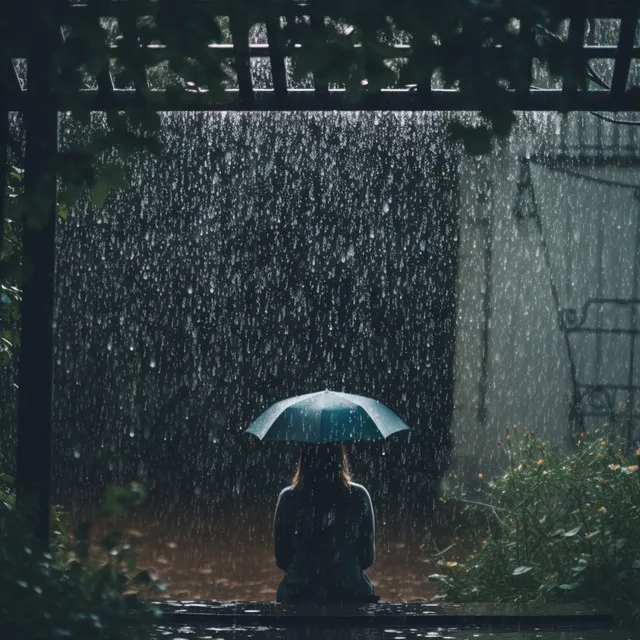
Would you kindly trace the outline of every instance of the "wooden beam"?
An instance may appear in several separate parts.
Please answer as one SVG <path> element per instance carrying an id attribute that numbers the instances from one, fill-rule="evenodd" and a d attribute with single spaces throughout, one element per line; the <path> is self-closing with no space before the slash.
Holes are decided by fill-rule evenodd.
<path id="1" fill-rule="evenodd" d="M 286 99 L 288 91 L 287 75 L 285 61 L 282 29 L 281 31 L 280 16 L 274 16 L 270 14 L 266 19 L 266 24 L 268 43 L 268 52 L 270 58 L 273 86 L 276 96 Z"/>
<path id="2" fill-rule="evenodd" d="M 309 8 L 310 13 L 311 25 L 312 30 L 319 39 L 323 40 L 325 35 L 325 22 L 324 7 L 321 7 L 317 4 L 312 4 Z M 326 98 L 329 94 L 328 83 L 323 74 L 319 71 L 314 71 L 314 83 L 316 96 L 321 100 Z"/>
<path id="3" fill-rule="evenodd" d="M 5 198 L 4 196 L 5 184 L 8 173 L 8 153 L 9 131 L 9 113 L 8 104 L 6 98 L 6 94 L 3 90 L 0 94 L 0 197 L 0 253 L 2 249 L 4 240 L 4 210 Z M 3 266 L 0 261 L 0 283 L 2 282 Z M 2 333 L 3 328 L 0 322 L 0 336 Z"/>
<path id="4" fill-rule="evenodd" d="M 153 0 L 87 0 L 83 3 L 77 3 L 69 4 L 67 11 L 81 13 L 87 11 L 99 11 L 102 16 L 116 16 L 131 9 L 131 5 L 135 3 L 135 8 L 138 15 L 154 15 L 157 10 L 157 3 Z M 308 14 L 309 6 L 315 4 L 321 4 L 326 15 L 340 11 L 344 5 L 344 0 L 311 0 L 307 3 L 297 2 L 290 0 L 270 0 L 269 5 L 270 10 L 281 15 L 290 7 L 299 15 Z M 627 7 L 628 3 L 637 0 L 592 0 L 586 8 L 588 12 L 586 17 L 605 18 L 614 19 L 620 17 L 621 11 Z M 547 5 L 554 15 L 564 17 L 570 17 L 577 6 L 585 5 L 585 0 L 543 0 L 542 5 Z M 230 15 L 237 4 L 237 0 L 200 0 L 199 4 L 204 4 L 219 15 Z M 258 10 L 263 9 L 265 4 L 264 0 L 253 0 L 249 5 Z M 391 15 L 397 0 L 386 0 Z"/>
<path id="5" fill-rule="evenodd" d="M 56 178 L 53 167 L 57 149 L 58 108 L 55 99 L 53 80 L 55 75 L 54 58 L 59 31 L 56 27 L 54 3 L 49 0 L 32 0 L 31 9 L 35 12 L 28 61 L 28 94 L 25 111 L 26 147 L 24 184 L 26 197 L 30 205 L 24 222 L 23 237 L 23 256 L 24 274 L 21 313 L 21 340 L 19 367 L 17 467 L 16 483 L 18 508 L 31 523 L 36 539 L 45 550 L 49 544 L 52 446 L 53 352 L 56 203 Z"/>
<path id="6" fill-rule="evenodd" d="M 527 55 L 521 60 L 520 73 L 522 77 L 522 81 L 521 85 L 518 89 L 519 94 L 526 97 L 530 94 L 533 74 L 533 58 Z M 531 51 L 535 44 L 535 25 L 530 19 L 522 19 L 520 23 L 520 41 L 524 52 Z"/>
<path id="7" fill-rule="evenodd" d="M 576 54 L 585 60 L 594 59 L 615 59 L 618 52 L 618 47 L 605 45 L 586 45 Z M 145 52 L 145 57 L 150 63 L 154 63 L 166 57 L 166 46 L 161 44 L 144 45 L 139 48 Z M 212 43 L 207 46 L 207 50 L 219 57 L 233 58 L 236 54 L 233 44 L 221 43 Z M 386 58 L 391 59 L 407 58 L 413 55 L 414 49 L 409 45 L 388 45 L 391 52 Z M 269 44 L 250 44 L 247 48 L 249 56 L 253 58 L 271 57 L 271 50 Z M 446 45 L 430 45 L 433 53 L 444 58 L 455 56 L 458 50 L 454 47 Z M 483 47 L 478 50 L 478 56 L 489 55 L 497 56 L 501 55 L 502 49 L 498 47 Z M 122 54 L 122 47 L 117 44 L 113 44 L 108 47 L 110 58 L 119 58 Z M 294 56 L 301 50 L 292 46 L 282 46 L 280 50 L 283 56 Z M 13 58 L 26 58 L 26 49 L 14 48 L 10 53 Z M 629 53 L 631 59 L 640 59 L 640 47 L 633 46 Z"/>
<path id="8" fill-rule="evenodd" d="M 566 45 L 567 64 L 565 68 L 565 74 L 563 80 L 563 93 L 567 102 L 567 106 L 574 104 L 579 85 L 580 79 L 586 75 L 586 61 L 582 53 L 584 46 L 584 37 L 586 25 L 586 17 L 584 9 L 577 6 L 570 19 L 568 39 Z"/>
<path id="9" fill-rule="evenodd" d="M 227 90 L 223 98 L 207 101 L 206 94 L 176 95 L 157 90 L 147 92 L 149 102 L 158 111 L 240 111 L 244 110 L 261 111 L 295 110 L 306 111 L 429 111 L 475 111 L 481 107 L 473 97 L 455 90 L 434 89 L 430 97 L 420 95 L 418 91 L 403 89 L 382 90 L 379 94 L 366 96 L 357 102 L 347 98 L 344 90 L 331 90 L 322 98 L 318 97 L 313 89 L 289 89 L 285 99 L 276 95 L 272 89 L 254 89 L 254 103 L 249 107 L 242 101 L 238 90 Z M 586 91 L 577 93 L 570 106 L 570 111 L 640 111 L 640 106 L 637 96 L 629 92 L 615 97 L 606 91 Z M 562 111 L 567 107 L 562 90 L 537 90 L 528 95 L 521 95 L 511 92 L 504 98 L 510 108 L 520 111 Z M 140 108 L 140 100 L 134 91 L 115 90 L 111 95 L 102 98 L 97 91 L 81 91 L 79 103 L 92 110 L 103 111 L 112 109 L 123 110 Z M 9 110 L 25 111 L 27 102 L 27 91 L 18 96 L 8 96 Z M 58 106 L 61 111 L 67 110 L 78 104 L 78 99 L 68 100 L 60 96 Z"/>
<path id="10" fill-rule="evenodd" d="M 250 66 L 249 37 L 249 26 L 246 14 L 241 4 L 240 4 L 230 17 L 230 27 L 232 39 L 236 74 L 238 82 L 240 102 L 248 108 L 253 104 L 254 98 L 254 92 Z"/>

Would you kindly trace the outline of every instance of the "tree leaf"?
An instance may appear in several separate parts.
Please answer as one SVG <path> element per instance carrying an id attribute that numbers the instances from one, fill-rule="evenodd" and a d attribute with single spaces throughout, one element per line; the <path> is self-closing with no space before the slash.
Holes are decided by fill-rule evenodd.
<path id="1" fill-rule="evenodd" d="M 108 184 L 108 186 L 115 188 L 121 188 L 129 185 L 125 175 L 123 168 L 115 164 L 107 164 L 102 168 L 100 178 L 105 180 Z"/>
<path id="2" fill-rule="evenodd" d="M 97 206 L 101 206 L 104 202 L 108 193 L 109 185 L 109 181 L 102 176 L 98 178 L 92 186 L 90 192 L 90 198 L 93 205 Z"/>
<path id="3" fill-rule="evenodd" d="M 532 570 L 532 567 L 523 565 L 518 567 L 513 570 L 512 575 L 515 576 L 522 575 Z"/>
<path id="4" fill-rule="evenodd" d="M 565 537 L 573 537 L 579 533 L 582 529 L 582 525 L 578 525 L 578 526 L 570 530 L 563 533 L 564 538 Z"/>

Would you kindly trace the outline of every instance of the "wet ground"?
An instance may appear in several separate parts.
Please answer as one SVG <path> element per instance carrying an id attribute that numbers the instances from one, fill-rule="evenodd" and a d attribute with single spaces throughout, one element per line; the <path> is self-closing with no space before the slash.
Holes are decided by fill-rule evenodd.
<path id="1" fill-rule="evenodd" d="M 336 628 L 314 629 L 293 629 L 262 627 L 211 627 L 207 628 L 183 627 L 160 627 L 160 637 L 169 640 L 348 640 L 415 640 L 419 639 L 432 640 L 607 640 L 634 640 L 631 634 L 616 630 L 560 631 L 495 631 L 448 629 L 443 628 L 431 629 L 403 628 L 373 629 L 342 629 Z"/>
<path id="2" fill-rule="evenodd" d="M 152 569 L 168 586 L 161 598 L 184 600 L 218 600 L 269 601 L 275 598 L 277 586 L 284 574 L 277 568 L 273 557 L 270 508 L 254 509 L 249 513 L 212 518 L 207 513 L 157 509 L 140 511 L 123 519 L 98 522 L 98 530 L 102 533 L 113 527 L 129 531 L 131 539 L 138 542 L 140 567 Z M 436 594 L 437 586 L 426 579 L 434 571 L 435 567 L 425 562 L 420 546 L 424 541 L 424 531 L 407 525 L 390 525 L 381 520 L 378 524 L 376 562 L 367 572 L 382 599 L 404 602 L 427 599 Z"/>

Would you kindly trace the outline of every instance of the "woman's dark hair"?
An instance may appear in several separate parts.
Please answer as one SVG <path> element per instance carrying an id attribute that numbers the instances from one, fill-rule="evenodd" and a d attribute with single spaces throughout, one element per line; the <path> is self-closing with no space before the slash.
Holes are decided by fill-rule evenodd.
<path id="1" fill-rule="evenodd" d="M 299 489 L 320 484 L 331 485 L 341 485 L 347 489 L 351 479 L 346 449 L 343 443 L 319 445 L 304 445 L 301 450 L 296 472 L 292 480 L 293 487 Z"/>

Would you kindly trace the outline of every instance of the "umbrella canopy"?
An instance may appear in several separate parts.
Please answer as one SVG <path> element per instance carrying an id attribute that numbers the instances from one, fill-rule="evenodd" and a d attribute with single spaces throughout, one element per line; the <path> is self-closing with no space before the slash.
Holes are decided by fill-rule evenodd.
<path id="1" fill-rule="evenodd" d="M 359 440 L 382 440 L 395 433 L 409 428 L 393 411 L 380 402 L 366 397 L 340 392 L 326 390 L 289 398 L 276 403 L 259 416 L 246 431 L 264 441 L 287 441 L 322 444 L 336 442 Z"/>

